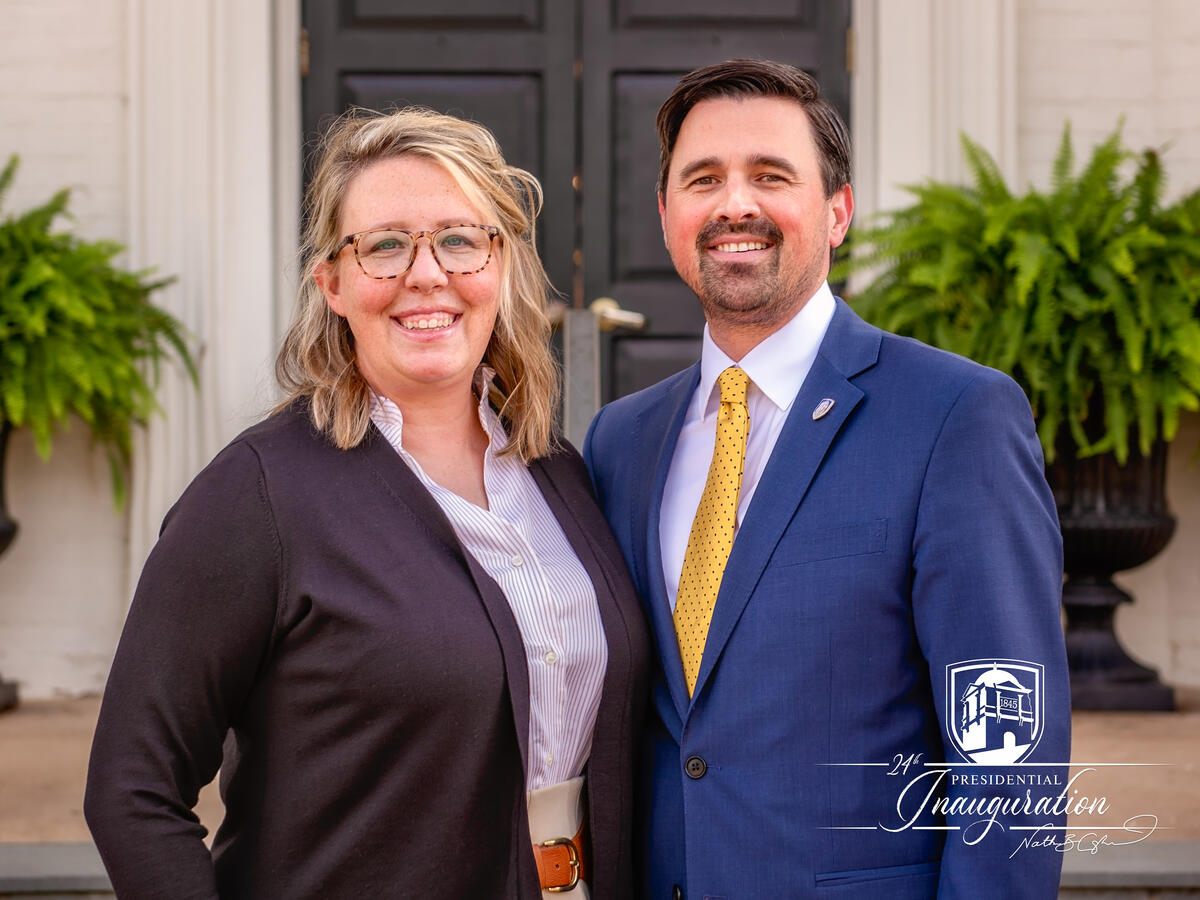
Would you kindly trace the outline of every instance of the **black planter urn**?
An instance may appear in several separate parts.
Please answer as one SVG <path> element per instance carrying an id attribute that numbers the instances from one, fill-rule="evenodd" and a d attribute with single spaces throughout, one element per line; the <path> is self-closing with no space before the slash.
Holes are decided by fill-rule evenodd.
<path id="1" fill-rule="evenodd" d="M 18 530 L 16 522 L 12 520 L 7 511 L 4 492 L 5 460 L 8 441 L 12 428 L 8 421 L 0 422 L 0 557 L 7 550 Z M 6 682 L 0 675 L 0 713 L 17 705 L 17 691 L 15 682 Z"/>
<path id="2" fill-rule="evenodd" d="M 12 428 L 9 422 L 4 421 L 0 423 L 0 556 L 2 556 L 14 539 L 18 529 L 17 523 L 8 515 L 5 497 L 5 461 L 8 441 Z"/>
<path id="3" fill-rule="evenodd" d="M 1133 447 L 1125 464 L 1120 466 L 1111 453 L 1078 459 L 1073 446 L 1060 446 L 1056 461 L 1047 467 L 1047 477 L 1056 499 L 1064 543 L 1064 568 L 1067 576 L 1062 593 L 1066 618 L 1066 643 L 1073 710 L 1174 710 L 1174 689 L 1160 682 L 1156 671 L 1133 660 L 1121 645 L 1114 631 L 1114 616 L 1119 604 L 1133 602 L 1133 597 L 1112 583 L 1113 574 L 1148 562 L 1167 545 L 1177 524 L 1167 507 L 1165 492 L 1167 444 L 1159 439 L 1146 456 Z"/>

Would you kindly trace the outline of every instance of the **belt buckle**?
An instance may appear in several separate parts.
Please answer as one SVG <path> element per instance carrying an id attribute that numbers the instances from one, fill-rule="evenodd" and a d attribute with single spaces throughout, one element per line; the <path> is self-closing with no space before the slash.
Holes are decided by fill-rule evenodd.
<path id="1" fill-rule="evenodd" d="M 540 842 L 539 846 L 543 848 L 551 848 L 557 846 L 566 846 L 568 854 L 568 863 L 571 869 L 571 879 L 568 885 L 547 887 L 545 890 L 552 893 L 559 893 L 572 891 L 580 883 L 580 864 L 579 851 L 572 838 L 559 837 Z"/>

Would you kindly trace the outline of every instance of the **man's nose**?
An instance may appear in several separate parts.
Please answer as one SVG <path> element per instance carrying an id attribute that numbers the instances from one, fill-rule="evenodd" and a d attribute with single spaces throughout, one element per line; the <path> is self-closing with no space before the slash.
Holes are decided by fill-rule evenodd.
<path id="1" fill-rule="evenodd" d="M 715 212 L 717 218 L 723 221 L 735 222 L 758 218 L 761 214 L 756 195 L 748 181 L 741 179 L 730 179 L 724 186 L 720 202 Z"/>

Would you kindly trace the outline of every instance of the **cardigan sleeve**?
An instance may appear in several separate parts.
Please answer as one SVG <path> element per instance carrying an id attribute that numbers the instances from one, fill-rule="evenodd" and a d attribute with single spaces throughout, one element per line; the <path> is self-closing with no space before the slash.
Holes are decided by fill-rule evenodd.
<path id="1" fill-rule="evenodd" d="M 159 539 L 143 570 L 108 679 L 92 749 L 85 799 L 85 815 L 118 896 L 126 900 L 142 898 L 217 898 L 211 855 L 203 842 L 206 832 L 193 811 L 200 789 L 212 780 L 222 762 L 222 743 L 269 652 L 283 583 L 282 553 L 257 455 L 246 443 L 234 442 L 200 473 L 167 516 Z"/>

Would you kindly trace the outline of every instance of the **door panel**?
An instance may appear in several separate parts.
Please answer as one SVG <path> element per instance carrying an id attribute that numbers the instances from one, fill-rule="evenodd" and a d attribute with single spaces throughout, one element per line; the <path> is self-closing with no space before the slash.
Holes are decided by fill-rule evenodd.
<path id="1" fill-rule="evenodd" d="M 437 2 L 416 2 L 406 0 L 342 0 L 347 20 L 363 24 L 435 25 L 459 28 L 465 25 L 486 25 L 510 27 L 527 26 L 533 28 L 539 25 L 542 3 L 537 0 L 457 0 L 447 7 Z"/>
<path id="2" fill-rule="evenodd" d="M 421 74 L 395 75 L 349 74 L 343 78 L 339 92 L 342 106 L 354 105 L 377 109 L 414 104 L 427 106 L 471 120 L 488 123 L 504 150 L 505 158 L 511 163 L 537 173 L 543 170 L 543 142 L 539 131 L 544 112 L 539 81 L 535 75 L 486 75 L 463 73 L 429 75 Z"/>
<path id="3" fill-rule="evenodd" d="M 610 358 L 614 364 L 610 371 L 610 386 L 614 398 L 634 392 L 668 377 L 699 360 L 702 342 L 697 332 L 692 334 L 669 335 L 660 337 L 650 336 L 618 336 L 611 340 Z M 695 296 L 689 295 L 691 302 L 696 303 Z M 703 329 L 703 317 L 698 328 Z"/>
<path id="4" fill-rule="evenodd" d="M 664 245 L 653 188 L 658 174 L 659 152 L 654 123 L 658 107 L 675 84 L 676 76 L 632 74 L 614 75 L 612 104 L 614 127 L 612 153 L 612 238 L 614 251 L 611 277 L 619 283 L 674 276 L 674 270 Z"/>
<path id="5" fill-rule="evenodd" d="M 674 0 L 616 0 L 614 21 L 620 26 L 658 25 L 677 27 L 684 18 L 693 24 L 705 21 L 722 26 L 754 24 L 770 24 L 791 25 L 806 18 L 808 9 L 814 4 L 808 0 L 738 0 L 736 13 L 732 14 L 728 0 L 689 0 L 685 6 Z M 686 17 L 680 14 L 682 9 L 686 9 Z"/>

